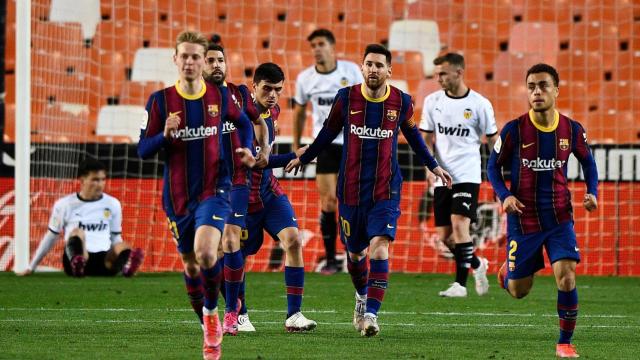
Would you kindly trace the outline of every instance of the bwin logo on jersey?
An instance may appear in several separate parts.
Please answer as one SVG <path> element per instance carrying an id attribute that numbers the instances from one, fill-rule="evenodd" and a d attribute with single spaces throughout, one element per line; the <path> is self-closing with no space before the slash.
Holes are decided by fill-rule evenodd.
<path id="1" fill-rule="evenodd" d="M 233 123 L 225 121 L 223 124 L 222 129 L 222 133 L 224 134 L 228 134 L 234 132 L 236 129 L 235 125 Z"/>
<path id="2" fill-rule="evenodd" d="M 217 126 L 212 126 L 206 127 L 203 125 L 197 128 L 192 128 L 186 127 L 178 130 L 176 134 L 176 138 L 180 138 L 184 141 L 188 141 L 201 139 L 212 136 L 217 135 L 218 131 Z"/>
<path id="3" fill-rule="evenodd" d="M 538 157 L 532 160 L 526 159 L 522 159 L 522 166 L 530 169 L 534 171 L 551 171 L 557 169 L 562 168 L 567 161 L 561 160 L 556 160 L 555 158 L 549 159 L 542 159 Z"/>
<path id="4" fill-rule="evenodd" d="M 393 136 L 393 130 L 385 130 L 378 128 L 371 128 L 364 126 L 356 126 L 355 124 L 351 124 L 350 129 L 350 133 L 357 135 L 360 139 L 382 139 L 389 138 Z"/>
<path id="5" fill-rule="evenodd" d="M 78 227 L 83 230 L 86 231 L 103 231 L 107 229 L 107 225 L 104 221 L 100 221 L 100 223 L 91 223 L 85 224 L 81 222 L 78 223 Z"/>
<path id="6" fill-rule="evenodd" d="M 452 127 L 442 126 L 439 122 L 438 124 L 438 132 L 443 134 L 446 135 L 451 135 L 463 137 L 466 137 L 470 135 L 470 130 L 466 128 L 464 128 L 459 123 L 456 127 Z"/>
<path id="7" fill-rule="evenodd" d="M 323 106 L 332 106 L 334 101 L 334 98 L 320 98 L 319 96 L 318 101 L 318 105 Z"/>

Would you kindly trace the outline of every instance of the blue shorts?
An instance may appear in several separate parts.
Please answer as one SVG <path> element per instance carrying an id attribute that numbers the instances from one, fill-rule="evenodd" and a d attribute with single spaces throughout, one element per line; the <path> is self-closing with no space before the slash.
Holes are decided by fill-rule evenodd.
<path id="1" fill-rule="evenodd" d="M 551 229 L 530 234 L 522 235 L 509 235 L 507 243 L 507 267 L 509 279 L 519 279 L 529 277 L 539 270 L 544 269 L 543 245 L 546 250 L 551 264 L 562 259 L 570 259 L 580 262 L 580 257 L 577 245 L 573 222 L 569 221 L 558 225 Z"/>
<path id="2" fill-rule="evenodd" d="M 339 220 L 341 240 L 345 243 L 348 251 L 354 253 L 360 253 L 368 247 L 371 239 L 376 236 L 388 236 L 393 242 L 397 228 L 397 221 L 400 215 L 399 200 L 381 200 L 369 205 L 361 206 L 351 206 L 339 204 Z"/>
<path id="3" fill-rule="evenodd" d="M 178 251 L 183 254 L 189 253 L 193 252 L 196 229 L 204 225 L 212 226 L 218 229 L 222 235 L 224 229 L 225 221 L 228 217 L 230 212 L 230 204 L 227 196 L 220 195 L 216 195 L 208 198 L 198 204 L 195 210 L 184 216 L 173 217 L 169 216 L 168 218 L 170 229 L 178 243 Z"/>
<path id="4" fill-rule="evenodd" d="M 230 202 L 231 210 L 226 220 L 226 224 L 235 225 L 245 229 L 246 225 L 247 212 L 249 199 L 250 190 L 249 187 L 241 186 L 243 187 L 237 187 L 232 189 L 230 193 Z"/>
<path id="5" fill-rule="evenodd" d="M 264 231 L 265 229 L 274 240 L 279 241 L 277 235 L 284 229 L 290 227 L 298 228 L 298 224 L 291 204 L 286 195 L 282 195 L 271 199 L 265 204 L 263 210 L 248 214 L 246 222 L 247 226 L 242 232 L 241 237 L 241 247 L 244 257 L 256 254 L 263 244 Z"/>

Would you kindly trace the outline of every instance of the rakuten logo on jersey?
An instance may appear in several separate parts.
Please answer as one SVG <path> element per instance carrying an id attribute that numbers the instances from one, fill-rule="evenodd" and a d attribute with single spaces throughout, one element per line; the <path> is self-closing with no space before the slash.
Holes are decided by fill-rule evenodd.
<path id="1" fill-rule="evenodd" d="M 380 139 L 391 138 L 393 135 L 393 130 L 385 130 L 378 128 L 371 128 L 364 126 L 357 126 L 351 123 L 350 129 L 350 133 L 356 135 L 362 139 Z"/>
<path id="2" fill-rule="evenodd" d="M 550 171 L 561 168 L 563 167 L 566 161 L 562 160 L 556 160 L 555 158 L 549 159 L 542 159 L 538 157 L 538 158 L 532 160 L 526 159 L 522 159 L 522 166 L 530 169 L 534 171 Z"/>
<path id="3" fill-rule="evenodd" d="M 197 128 L 191 128 L 187 127 L 180 129 L 176 133 L 176 138 L 179 138 L 184 141 L 189 141 L 201 139 L 212 136 L 217 135 L 217 127 L 215 126 L 206 127 L 203 125 Z"/>
<path id="4" fill-rule="evenodd" d="M 236 129 L 235 125 L 233 123 L 225 121 L 223 124 L 222 131 L 223 134 L 228 134 L 234 132 Z"/>

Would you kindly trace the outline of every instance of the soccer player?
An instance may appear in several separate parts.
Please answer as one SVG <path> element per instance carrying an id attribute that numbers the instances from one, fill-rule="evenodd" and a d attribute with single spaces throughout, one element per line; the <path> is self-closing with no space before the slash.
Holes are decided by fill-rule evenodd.
<path id="1" fill-rule="evenodd" d="M 400 193 L 402 181 L 397 155 L 398 130 L 402 131 L 409 144 L 428 169 L 450 186 L 452 180 L 449 174 L 440 167 L 425 145 L 413 118 L 413 106 L 411 96 L 386 83 L 391 74 L 391 52 L 381 45 L 372 43 L 366 47 L 362 67 L 365 83 L 340 89 L 334 100 L 330 113 L 317 137 L 304 154 L 287 165 L 286 171 L 298 170 L 301 165 L 310 163 L 342 130 L 344 137 L 344 143 L 337 190 L 341 228 L 341 236 L 348 249 L 348 269 L 356 291 L 356 302 L 353 323 L 363 336 L 375 336 L 379 331 L 377 316 L 388 284 L 388 249 L 395 236 L 399 215 Z M 366 262 L 367 248 L 370 258 L 368 267 Z"/>
<path id="2" fill-rule="evenodd" d="M 66 274 L 73 277 L 94 276 L 112 276 L 122 272 L 122 276 L 129 277 L 134 275 L 144 260 L 144 250 L 137 248 L 132 250 L 130 245 L 124 242 L 121 235 L 122 227 L 122 214 L 121 203 L 114 197 L 104 193 L 106 178 L 106 167 L 98 160 L 87 158 L 80 163 L 78 170 L 80 185 L 79 191 L 61 198 L 55 202 L 48 225 L 48 230 L 42 239 L 29 267 L 21 275 L 30 275 L 59 238 L 59 234 L 64 231 L 65 248 L 62 257 L 63 267 Z"/>
<path id="3" fill-rule="evenodd" d="M 557 311 L 559 316 L 560 334 L 555 353 L 559 357 L 579 357 L 571 341 L 578 313 L 578 298 L 576 286 L 576 266 L 580 259 L 573 223 L 571 196 L 567 181 L 567 164 L 570 154 L 574 154 L 580 163 L 584 174 L 587 190 L 583 200 L 583 207 L 590 212 L 597 208 L 597 192 L 598 178 L 596 165 L 589 148 L 584 128 L 577 122 L 556 111 L 556 99 L 559 93 L 559 77 L 555 68 L 546 64 L 536 64 L 527 71 L 526 80 L 530 110 L 504 126 L 492 152 L 488 165 L 489 178 L 507 213 L 507 259 L 498 272 L 500 286 L 506 289 L 511 296 L 518 299 L 525 297 L 533 286 L 533 274 L 544 267 L 542 247 L 546 249 L 557 284 Z M 510 171 L 510 189 L 506 186 L 501 171 L 503 167 Z"/>
<path id="4" fill-rule="evenodd" d="M 223 326 L 223 334 L 236 335 L 238 331 L 256 331 L 245 312 L 238 315 L 238 299 L 243 286 L 244 270 L 244 258 L 242 253 L 240 240 L 242 229 L 246 227 L 246 218 L 250 188 L 250 170 L 242 163 L 240 154 L 233 153 L 240 145 L 240 139 L 235 127 L 228 118 L 223 125 L 223 145 L 226 152 L 233 155 L 228 163 L 227 168 L 231 175 L 232 185 L 230 196 L 231 204 L 231 211 L 227 218 L 223 233 L 222 242 L 224 261 L 224 283 L 223 289 L 226 302 Z M 226 87 L 235 103 L 245 112 L 248 103 L 253 103 L 249 89 L 244 85 L 237 86 L 225 81 L 227 65 L 223 46 L 215 44 L 209 44 L 205 58 L 204 76 L 205 80 L 217 86 Z M 256 127 L 260 126 L 259 151 L 256 157 L 257 161 L 255 166 L 259 168 L 267 165 L 270 151 L 270 146 L 268 140 L 268 130 L 265 120 L 255 111 L 253 122 Z M 202 308 L 202 287 L 190 289 L 190 300 L 196 301 L 195 308 Z"/>
<path id="5" fill-rule="evenodd" d="M 476 220 L 476 215 L 481 177 L 481 164 L 480 149 L 482 136 L 486 136 L 489 148 L 493 147 L 498 135 L 493 109 L 489 100 L 467 86 L 464 81 L 465 65 L 463 56 L 455 53 L 448 53 L 433 60 L 435 67 L 434 73 L 442 89 L 425 97 L 420 127 L 425 133 L 425 142 L 436 158 L 439 164 L 449 172 L 454 180 L 451 191 L 440 182 L 435 182 L 434 197 L 434 208 L 436 231 L 439 240 L 449 247 L 454 256 L 456 264 L 455 280 L 447 290 L 438 293 L 444 297 L 467 297 L 466 286 L 469 268 L 474 268 L 475 288 L 479 296 L 488 293 L 489 285 L 487 277 L 488 259 L 475 256 L 470 232 L 470 223 Z M 429 182 L 433 185 L 433 175 L 429 174 Z M 453 239 L 453 245 L 448 239 Z"/>
<path id="6" fill-rule="evenodd" d="M 248 216 L 246 220 L 246 237 L 243 241 L 243 246 L 242 250 L 245 257 L 257 253 L 263 242 L 265 229 L 273 239 L 280 242 L 285 252 L 285 267 L 284 274 L 287 293 L 287 316 L 285 322 L 285 327 L 288 332 L 312 331 L 317 325 L 315 321 L 308 319 L 302 314 L 301 309 L 304 285 L 304 261 L 302 251 L 302 245 L 298 230 L 297 220 L 292 206 L 271 169 L 275 167 L 284 167 L 288 162 L 301 154 L 307 147 L 303 147 L 296 153 L 277 155 L 271 155 L 267 167 L 263 169 L 254 168 L 252 172 L 251 189 L 248 208 Z M 275 126 L 280 110 L 278 103 L 284 84 L 284 74 L 281 68 L 273 63 L 263 63 L 255 69 L 253 80 L 254 97 L 255 101 L 247 108 L 247 112 L 253 118 L 256 113 L 265 120 L 269 130 L 269 143 L 273 143 L 275 139 Z M 246 313 L 246 306 L 243 301 L 241 313 Z"/>
<path id="7" fill-rule="evenodd" d="M 183 261 L 187 288 L 196 288 L 201 281 L 204 288 L 203 325 L 204 332 L 203 353 L 204 359 L 218 359 L 221 354 L 222 329 L 217 312 L 218 295 L 222 279 L 221 266 L 217 254 L 226 219 L 230 212 L 229 194 L 231 183 L 226 164 L 231 154 L 226 154 L 223 146 L 222 132 L 225 119 L 231 119 L 238 130 L 242 146 L 248 150 L 252 147 L 253 135 L 251 122 L 233 101 L 226 88 L 207 84 L 202 77 L 207 40 L 199 32 L 185 31 L 178 35 L 174 60 L 179 72 L 179 79 L 175 85 L 153 93 L 147 102 L 148 121 L 142 124 L 138 153 L 143 158 L 148 158 L 163 149 L 166 155 L 164 171 L 163 206 Z M 250 168 L 255 161 L 250 151 L 243 154 L 243 162 Z"/>
<path id="8" fill-rule="evenodd" d="M 308 40 L 315 58 L 315 65 L 309 67 L 299 74 L 296 81 L 296 93 L 294 98 L 293 147 L 295 151 L 301 147 L 300 139 L 304 130 L 306 119 L 306 111 L 307 103 L 312 102 L 313 133 L 314 138 L 320 132 L 323 122 L 327 117 L 337 91 L 341 88 L 364 82 L 358 65 L 352 62 L 336 59 L 335 48 L 335 38 L 332 32 L 326 29 L 317 29 L 308 36 Z M 336 248 L 337 226 L 336 214 L 337 208 L 336 188 L 342 150 L 343 139 L 341 134 L 336 137 L 333 143 L 318 155 L 316 167 L 316 185 L 320 194 L 321 207 L 320 226 L 326 254 L 326 263 L 320 271 L 325 274 L 332 274 L 342 269 L 336 260 Z"/>

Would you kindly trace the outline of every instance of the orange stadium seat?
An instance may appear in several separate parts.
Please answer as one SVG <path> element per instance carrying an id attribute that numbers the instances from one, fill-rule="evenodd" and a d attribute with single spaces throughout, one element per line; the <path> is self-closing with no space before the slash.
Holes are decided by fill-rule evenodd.
<path id="1" fill-rule="evenodd" d="M 617 31 L 617 27 L 613 24 L 606 24 L 595 21 L 588 23 L 578 23 L 574 25 L 571 32 L 570 49 L 574 51 L 581 51 L 585 52 L 592 51 L 597 51 L 609 53 L 613 53 L 618 50 Z"/>
<path id="2" fill-rule="evenodd" d="M 93 50 L 91 53 L 92 62 L 96 70 L 95 74 L 101 83 L 101 92 L 102 96 L 110 97 L 114 97 L 118 95 L 126 77 L 125 70 L 124 55 L 119 52 L 109 52 L 98 50 Z"/>
<path id="3" fill-rule="evenodd" d="M 590 63 L 591 58 L 588 53 L 568 51 L 561 51 L 558 55 L 556 63 L 550 63 L 557 68 L 561 79 L 566 79 L 570 81 L 580 81 L 591 80 L 585 78 L 586 73 L 589 72 L 593 74 L 594 70 L 601 74 L 602 68 L 601 62 L 598 63 L 598 67 L 594 69 L 594 63 Z M 592 80 L 600 80 L 602 76 L 598 75 Z M 588 69 L 586 66 L 590 65 Z"/>
<path id="4" fill-rule="evenodd" d="M 107 52 L 112 52 L 117 51 L 123 55 L 125 64 L 131 66 L 135 52 L 139 48 L 143 46 L 142 26 L 128 22 L 123 22 L 103 21 L 98 25 L 98 29 L 94 38 L 92 48 Z"/>
<path id="5" fill-rule="evenodd" d="M 459 52 L 466 54 L 471 54 L 482 53 L 483 55 L 490 54 L 495 58 L 499 50 L 499 43 L 497 35 L 497 29 L 495 24 L 485 23 L 468 22 L 454 25 L 450 34 L 448 41 L 448 51 Z"/>
<path id="6" fill-rule="evenodd" d="M 394 21 L 391 27 L 389 41 L 389 50 L 401 50 L 420 51 L 423 55 L 423 73 L 428 76 L 432 74 L 433 70 L 433 65 L 432 60 L 437 56 L 440 51 L 440 46 L 438 24 L 432 21 L 424 20 L 404 20 L 400 21 Z"/>
<path id="7" fill-rule="evenodd" d="M 392 66 L 393 78 L 399 80 L 404 80 L 409 82 L 414 81 L 418 81 L 424 78 L 422 61 L 423 63 L 422 53 L 415 51 L 392 51 Z"/>
<path id="8" fill-rule="evenodd" d="M 410 89 L 411 93 L 414 99 L 416 109 L 421 109 L 424 102 L 424 98 L 428 95 L 441 89 L 441 86 L 433 79 L 422 79 L 418 84 L 416 89 Z M 421 113 L 416 110 L 416 111 L 419 115 Z"/>
<path id="9" fill-rule="evenodd" d="M 557 25 L 551 22 L 522 22 L 516 24 L 512 27 L 509 42 L 509 52 L 514 54 L 525 53 L 537 53 L 543 55 L 542 60 L 547 63 L 555 63 L 559 45 Z"/>
<path id="10" fill-rule="evenodd" d="M 601 109 L 607 113 L 625 111 L 631 111 L 633 107 L 634 91 L 634 82 L 628 81 L 620 81 L 616 82 L 604 82 L 602 86 L 601 99 Z"/>
<path id="11" fill-rule="evenodd" d="M 6 95 L 5 98 L 5 104 L 14 104 L 15 102 L 15 75 L 13 74 L 4 74 L 5 88 Z"/>
<path id="12" fill-rule="evenodd" d="M 520 15 L 523 21 L 530 22 L 571 22 L 572 20 L 571 2 L 568 0 L 545 0 L 533 2 L 524 0 L 513 1 L 512 13 L 512 17 Z"/>
<path id="13" fill-rule="evenodd" d="M 270 47 L 275 51 L 281 50 L 290 51 L 306 51 L 309 47 L 306 39 L 313 29 L 309 29 L 302 24 L 287 22 L 277 22 L 275 25 L 274 31 L 270 33 Z"/>
<path id="14" fill-rule="evenodd" d="M 486 52 L 480 52 L 468 51 L 463 54 L 465 59 L 465 67 L 464 80 L 467 85 L 473 88 L 478 84 L 487 81 L 487 73 L 493 73 L 492 65 L 494 60 L 498 53 Z"/>
<path id="15" fill-rule="evenodd" d="M 3 137 L 5 142 L 14 142 L 15 138 L 15 104 L 11 103 L 7 103 L 5 106 L 5 113 L 4 132 Z"/>
<path id="16" fill-rule="evenodd" d="M 589 106 L 587 86 L 584 82 L 576 81 L 571 81 L 561 80 L 559 87 L 559 95 L 557 99 L 557 106 L 559 111 L 579 121 L 579 119 L 584 117 L 588 111 Z"/>
<path id="17" fill-rule="evenodd" d="M 139 82 L 125 81 L 119 95 L 119 104 L 124 105 L 133 105 L 146 106 L 146 103 L 150 95 L 154 92 L 165 87 L 161 82 Z"/>
<path id="18" fill-rule="evenodd" d="M 526 72 L 531 66 L 543 61 L 542 55 L 530 53 L 524 54 L 514 54 L 506 52 L 501 52 L 494 62 L 494 80 L 497 82 L 505 82 L 524 86 Z"/>

